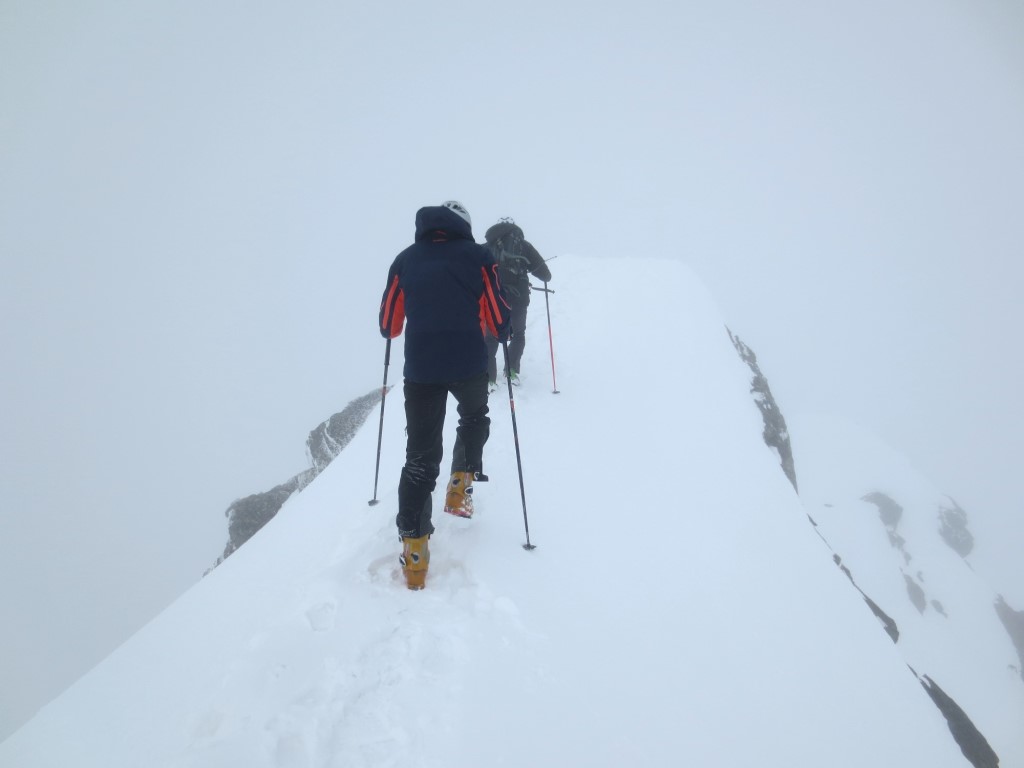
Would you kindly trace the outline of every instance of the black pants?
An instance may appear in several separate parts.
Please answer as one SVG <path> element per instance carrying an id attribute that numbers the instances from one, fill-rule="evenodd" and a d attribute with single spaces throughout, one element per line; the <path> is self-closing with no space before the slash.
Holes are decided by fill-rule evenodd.
<path id="1" fill-rule="evenodd" d="M 522 303 L 513 303 L 511 307 L 510 316 L 511 327 L 513 332 L 513 339 L 508 343 L 509 359 L 509 364 L 517 373 L 521 371 L 521 360 L 525 347 L 526 338 L 525 330 L 529 301 Z M 489 355 L 488 368 L 488 375 L 491 381 L 495 381 L 497 377 L 497 366 L 495 358 L 499 345 L 497 338 L 487 333 L 486 342 Z"/>
<path id="2" fill-rule="evenodd" d="M 435 384 L 424 384 L 405 380 L 404 387 L 407 433 L 406 462 L 402 470 L 398 492 L 398 513 L 396 521 L 400 536 L 417 538 L 435 531 L 431 520 L 431 493 L 435 487 L 443 454 L 443 431 L 448 394 L 452 393 L 458 404 L 459 423 L 452 459 L 452 471 L 482 472 L 483 448 L 489 436 L 487 377 L 485 372 L 471 378 L 460 381 Z"/>

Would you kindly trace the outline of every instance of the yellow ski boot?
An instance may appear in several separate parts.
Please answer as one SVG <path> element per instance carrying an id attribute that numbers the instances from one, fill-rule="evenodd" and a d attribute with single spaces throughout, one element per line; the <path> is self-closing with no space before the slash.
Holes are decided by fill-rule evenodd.
<path id="1" fill-rule="evenodd" d="M 447 488 L 446 499 L 444 510 L 446 513 L 465 518 L 471 518 L 473 514 L 472 486 L 475 474 L 471 472 L 453 472 Z"/>
<path id="2" fill-rule="evenodd" d="M 400 562 L 407 586 L 411 590 L 419 590 L 424 588 L 429 561 L 429 553 L 428 544 L 429 534 L 418 538 L 402 538 L 403 550 L 400 558 Z"/>

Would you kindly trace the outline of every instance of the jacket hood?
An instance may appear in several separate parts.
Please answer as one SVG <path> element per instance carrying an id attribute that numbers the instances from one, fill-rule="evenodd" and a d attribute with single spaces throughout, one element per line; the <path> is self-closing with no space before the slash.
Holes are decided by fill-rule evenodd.
<path id="1" fill-rule="evenodd" d="M 417 242 L 427 239 L 428 233 L 441 230 L 454 239 L 458 238 L 473 240 L 471 225 L 447 207 L 439 206 L 429 206 L 419 209 L 416 215 L 416 231 L 415 238 Z"/>

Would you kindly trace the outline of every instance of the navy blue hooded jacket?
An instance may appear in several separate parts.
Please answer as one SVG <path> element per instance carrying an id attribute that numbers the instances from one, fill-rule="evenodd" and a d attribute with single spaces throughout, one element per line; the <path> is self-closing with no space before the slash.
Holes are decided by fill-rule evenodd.
<path id="1" fill-rule="evenodd" d="M 383 337 L 394 338 L 402 333 L 403 323 L 407 317 L 404 376 L 408 380 L 420 383 L 440 383 L 464 380 L 487 370 L 488 358 L 484 334 L 490 332 L 503 342 L 508 338 L 508 303 L 499 282 L 495 260 L 488 250 L 474 241 L 470 224 L 447 207 L 423 207 L 417 212 L 415 242 L 397 256 L 390 269 L 379 315 L 379 328 Z"/>

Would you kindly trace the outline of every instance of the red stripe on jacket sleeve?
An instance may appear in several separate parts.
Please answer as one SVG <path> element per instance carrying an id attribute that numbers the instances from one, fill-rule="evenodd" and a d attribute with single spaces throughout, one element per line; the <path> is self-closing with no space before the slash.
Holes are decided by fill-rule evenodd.
<path id="1" fill-rule="evenodd" d="M 479 313 L 481 332 L 485 335 L 491 335 L 497 337 L 497 330 L 489 310 L 486 297 L 482 295 L 479 301 Z"/>
<path id="2" fill-rule="evenodd" d="M 498 334 L 497 327 L 504 323 L 501 307 L 501 303 L 495 294 L 494 287 L 486 267 L 481 267 L 484 286 L 484 293 L 480 298 L 481 326 L 482 330 L 488 332 L 497 338 Z"/>
<path id="3" fill-rule="evenodd" d="M 405 318 L 404 309 L 404 293 L 399 286 L 399 277 L 395 275 L 382 303 L 380 318 L 380 327 L 382 334 L 389 338 L 395 338 L 402 333 Z"/>

